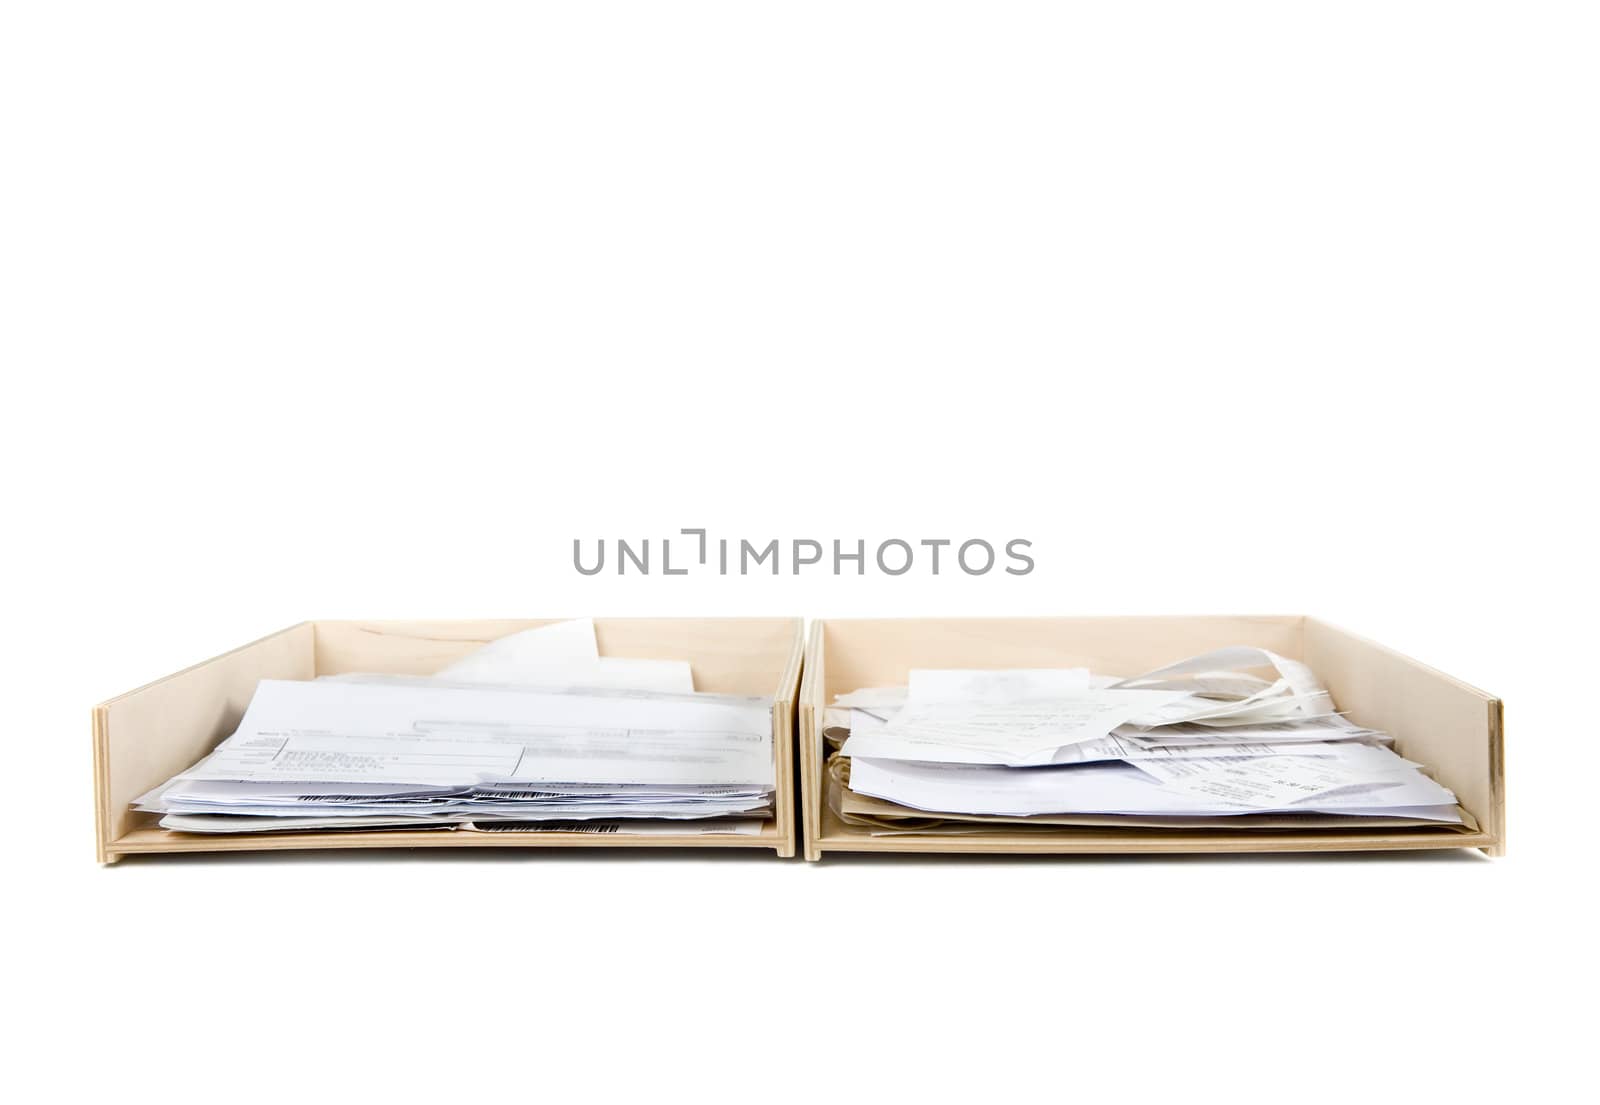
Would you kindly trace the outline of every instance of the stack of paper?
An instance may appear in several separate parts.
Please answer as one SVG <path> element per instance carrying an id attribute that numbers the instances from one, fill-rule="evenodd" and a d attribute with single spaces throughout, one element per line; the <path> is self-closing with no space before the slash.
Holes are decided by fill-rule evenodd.
<path id="1" fill-rule="evenodd" d="M 1131 679 L 1098 676 L 1084 669 L 1011 671 L 912 671 L 907 688 L 865 688 L 837 698 L 827 719 L 829 737 L 843 740 L 834 776 L 847 785 L 835 808 L 846 818 L 881 819 L 923 811 L 963 818 L 1041 819 L 1050 823 L 1099 823 L 1108 818 L 1136 819 L 1162 825 L 1203 824 L 1222 817 L 1276 826 L 1293 817 L 1379 818 L 1398 823 L 1462 823 L 1454 795 L 1392 750 L 1389 735 L 1354 725 L 1339 715 L 1322 684 L 1307 666 L 1258 648 L 1240 646 L 1208 653 Z M 1272 672 L 1266 679 L 1246 669 Z"/>
<path id="2" fill-rule="evenodd" d="M 740 823 L 717 822 L 712 831 L 753 832 L 771 811 L 774 770 L 770 699 L 694 693 L 687 663 L 599 658 L 590 622 L 557 624 L 504 639 L 433 677 L 355 674 L 308 682 L 262 680 L 237 730 L 203 760 L 137 801 L 137 808 L 163 813 L 162 826 L 194 833 L 389 827 L 549 825 L 624 820 L 630 827 L 736 818 Z"/>

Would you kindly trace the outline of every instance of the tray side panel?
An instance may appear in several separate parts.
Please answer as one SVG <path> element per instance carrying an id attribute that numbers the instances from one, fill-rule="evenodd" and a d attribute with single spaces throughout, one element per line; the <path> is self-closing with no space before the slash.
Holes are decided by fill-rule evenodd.
<path id="1" fill-rule="evenodd" d="M 804 666 L 805 632 L 804 619 L 791 620 L 789 657 L 774 698 L 773 709 L 773 736 L 776 761 L 775 820 L 781 841 L 777 849 L 780 858 L 789 858 L 795 854 L 797 843 L 796 808 L 796 770 L 798 711 L 798 694 Z"/>
<path id="2" fill-rule="evenodd" d="M 796 651 L 803 639 L 803 620 L 795 618 L 615 619 L 596 619 L 597 636 L 602 655 L 641 658 L 659 657 L 688 660 L 693 668 L 696 690 L 715 693 L 781 696 L 792 703 L 800 674 Z"/>
<path id="3" fill-rule="evenodd" d="M 862 686 L 904 684 L 912 668 L 984 668 L 1089 666 L 1106 674 L 1135 675 L 1172 661 L 1226 645 L 1250 643 L 1298 660 L 1302 652 L 1300 616 L 1233 617 L 1229 616 L 1160 617 L 1130 617 L 861 620 L 823 621 L 826 672 L 825 700 Z"/>
<path id="4" fill-rule="evenodd" d="M 825 658 L 822 644 L 825 623 L 819 621 L 812 624 L 800 693 L 799 731 L 801 820 L 805 860 L 814 861 L 820 858 L 818 839 L 822 830 L 821 812 L 824 799 L 822 784 L 822 721 L 824 714 Z"/>
<path id="5" fill-rule="evenodd" d="M 605 656 L 690 661 L 697 691 L 760 695 L 772 695 L 793 656 L 796 618 L 631 619 L 594 619 L 598 649 Z M 503 619 L 495 620 L 353 621 L 316 621 L 317 675 L 328 675 L 359 671 L 427 675 L 500 637 L 566 619 Z"/>
<path id="6" fill-rule="evenodd" d="M 314 664 L 312 626 L 305 622 L 104 703 L 95 709 L 95 757 L 98 845 L 103 861 L 108 845 L 151 818 L 130 810 L 132 800 L 199 760 L 236 727 L 260 679 L 304 679 L 312 677 Z"/>
<path id="7" fill-rule="evenodd" d="M 1504 840 L 1504 802 L 1502 708 L 1498 699 L 1386 647 L 1319 620 L 1306 619 L 1306 661 L 1321 676 L 1338 706 L 1354 721 L 1394 734 L 1398 752 L 1431 768 L 1440 782 L 1449 787 L 1498 847 Z"/>
<path id="8" fill-rule="evenodd" d="M 316 676 L 363 672 L 415 675 L 429 675 L 496 639 L 521 631 L 553 623 L 563 619 L 496 619 L 492 620 L 388 620 L 362 621 L 320 620 L 315 622 L 316 656 Z"/>

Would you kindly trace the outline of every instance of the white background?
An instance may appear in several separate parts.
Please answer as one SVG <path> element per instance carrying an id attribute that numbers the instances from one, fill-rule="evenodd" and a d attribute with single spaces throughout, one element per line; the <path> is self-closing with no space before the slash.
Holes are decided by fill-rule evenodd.
<path id="1" fill-rule="evenodd" d="M 229 1101 L 348 1097 L 923 1099 L 1487 1099 L 1554 1094 L 1592 1046 L 1594 560 L 1597 36 L 1592 6 L 1536 3 L 810 3 L 316 3 L 6 3 L 0 25 L 0 352 L 4 365 L 6 778 L 17 791 L 5 836 L 7 1081 L 131 1102 L 219 1092 Z M 1509 716 L 1510 856 L 902 862 L 561 854 L 93 862 L 88 719 L 92 703 L 302 618 L 776 613 L 816 615 L 1315 612 L 1504 696 Z M 659 537 L 696 524 L 733 538 L 1029 537 L 1039 566 L 1030 577 L 581 578 L 569 567 L 572 538 Z"/>

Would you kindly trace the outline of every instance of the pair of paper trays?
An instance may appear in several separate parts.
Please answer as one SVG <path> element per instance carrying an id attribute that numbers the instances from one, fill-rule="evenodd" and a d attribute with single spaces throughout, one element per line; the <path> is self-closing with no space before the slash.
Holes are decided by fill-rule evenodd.
<path id="1" fill-rule="evenodd" d="M 1500 702 L 1316 618 L 1287 617 L 821 621 L 805 644 L 799 619 L 696 619 L 302 624 L 97 707 L 94 715 L 99 857 L 106 863 L 136 853 L 331 848 L 533 846 L 756 847 L 816 859 L 825 851 L 966 852 L 1161 852 L 1504 848 Z"/>

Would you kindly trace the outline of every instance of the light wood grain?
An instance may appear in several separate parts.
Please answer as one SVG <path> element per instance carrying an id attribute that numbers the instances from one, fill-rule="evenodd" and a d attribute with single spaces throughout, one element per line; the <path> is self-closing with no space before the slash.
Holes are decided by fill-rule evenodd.
<path id="1" fill-rule="evenodd" d="M 760 834 L 705 836 L 686 834 L 628 837 L 623 834 L 467 832 L 449 830 L 318 833 L 243 834 L 236 836 L 170 833 L 155 826 L 133 830 L 116 842 L 116 854 L 186 853 L 321 850 L 325 849 L 595 847 L 615 846 L 645 848 L 770 848 L 782 851 L 782 831 L 774 824 L 766 824 Z"/>
<path id="2" fill-rule="evenodd" d="M 315 673 L 311 623 L 302 623 L 96 706 L 93 719 L 97 815 L 97 848 L 100 859 L 107 863 L 118 854 L 114 843 L 134 828 L 150 823 L 153 819 L 130 809 L 130 802 L 200 759 L 235 729 L 260 679 L 307 679 Z"/>
<path id="3" fill-rule="evenodd" d="M 722 618 L 714 619 L 596 619 L 596 637 L 602 656 L 688 660 L 699 691 L 772 696 L 775 768 L 774 818 L 758 836 L 735 836 L 437 832 L 348 832 L 225 836 L 172 833 L 156 827 L 157 817 L 132 811 L 130 801 L 197 761 L 235 728 L 260 679 L 298 679 L 353 671 L 428 674 L 491 640 L 558 619 L 508 619 L 488 621 L 325 621 L 304 623 L 107 702 L 93 710 L 98 857 L 108 863 L 128 854 L 382 848 L 720 847 L 771 848 L 780 856 L 794 856 L 798 835 L 795 814 L 795 745 L 797 693 L 804 653 L 803 621 L 796 618 Z"/>
<path id="4" fill-rule="evenodd" d="M 1484 847 L 1493 854 L 1504 853 L 1503 707 L 1498 699 L 1370 640 L 1355 635 L 1319 619 L 1305 619 L 1305 660 L 1323 679 L 1335 701 L 1353 721 L 1389 732 L 1396 738 L 1396 751 L 1426 766 L 1472 812 L 1492 841 Z"/>
<path id="5" fill-rule="evenodd" d="M 815 861 L 826 851 L 929 853 L 1147 853 L 1380 851 L 1479 847 L 1493 855 L 1504 851 L 1503 742 L 1499 701 L 1375 644 L 1305 616 L 1218 617 L 829 620 L 812 623 L 800 699 L 801 826 L 806 859 Z M 1336 703 L 1359 721 L 1394 733 L 1403 753 L 1433 767 L 1479 824 L 1481 831 L 1393 829 L 1256 833 L 1225 830 L 1025 829 L 961 834 L 913 833 L 874 836 L 868 828 L 845 824 L 826 805 L 821 717 L 826 704 L 836 695 L 867 686 L 903 684 L 912 668 L 1088 667 L 1107 674 L 1134 675 L 1200 652 L 1233 644 L 1256 645 L 1309 663 L 1328 683 Z"/>

